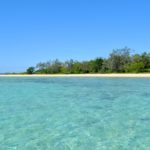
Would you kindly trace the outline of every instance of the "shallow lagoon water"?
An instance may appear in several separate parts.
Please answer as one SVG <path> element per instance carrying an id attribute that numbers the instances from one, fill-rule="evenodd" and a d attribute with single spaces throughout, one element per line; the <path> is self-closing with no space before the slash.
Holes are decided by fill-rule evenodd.
<path id="1" fill-rule="evenodd" d="M 0 150 L 150 150 L 150 78 L 70 78 L 26 77 L 1 77 L 0 80 Z"/>

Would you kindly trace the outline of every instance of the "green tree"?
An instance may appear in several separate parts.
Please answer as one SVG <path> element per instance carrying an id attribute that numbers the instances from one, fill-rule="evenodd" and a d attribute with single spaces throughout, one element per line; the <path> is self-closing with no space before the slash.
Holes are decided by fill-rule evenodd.
<path id="1" fill-rule="evenodd" d="M 125 66 L 125 72 L 137 73 L 144 72 L 144 63 L 142 62 L 134 62 Z"/>
<path id="2" fill-rule="evenodd" d="M 144 52 L 143 54 L 142 52 L 141 59 L 141 60 L 144 64 L 144 68 L 146 69 L 150 69 L 150 53 L 148 53 Z"/>
<path id="3" fill-rule="evenodd" d="M 131 50 L 129 48 L 125 47 L 126 48 L 118 49 L 114 49 L 108 58 L 103 59 L 100 57 L 97 58 L 92 60 L 86 61 L 77 61 L 71 60 L 73 59 L 63 62 L 62 62 L 57 59 L 53 61 L 50 61 L 39 63 L 36 65 L 36 72 L 32 67 L 27 69 L 27 73 L 31 74 L 34 73 L 52 74 L 59 73 L 78 73 L 76 74 L 83 73 L 96 73 L 103 72 L 101 73 L 124 72 L 146 72 L 150 71 L 150 53 L 145 53 L 145 52 L 141 54 L 136 54 L 131 56 L 130 53 Z"/>
<path id="4" fill-rule="evenodd" d="M 57 73 L 61 73 L 62 63 L 57 59 L 53 61 L 50 68 L 48 69 L 51 69 L 51 73 L 55 73 L 53 74 Z"/>
<path id="5" fill-rule="evenodd" d="M 29 67 L 26 72 L 28 73 L 26 74 L 33 74 L 35 70 L 35 68 L 33 67 Z"/>
<path id="6" fill-rule="evenodd" d="M 72 59 L 69 60 L 64 62 L 62 69 L 64 73 L 74 73 L 73 67 L 74 63 L 74 60 Z"/>
<path id="7" fill-rule="evenodd" d="M 107 65 L 108 70 L 110 70 L 110 72 L 124 72 L 125 70 L 125 68 L 124 68 L 126 64 L 130 63 L 130 49 L 126 47 L 122 49 L 118 49 L 114 50 L 113 51 L 110 55 L 110 56 L 107 61 L 108 64 Z"/>

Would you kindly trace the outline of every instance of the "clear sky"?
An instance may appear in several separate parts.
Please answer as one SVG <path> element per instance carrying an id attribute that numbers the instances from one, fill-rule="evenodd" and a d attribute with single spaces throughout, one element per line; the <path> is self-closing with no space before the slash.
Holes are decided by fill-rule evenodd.
<path id="1" fill-rule="evenodd" d="M 107 57 L 113 48 L 120 48 L 127 46 L 135 50 L 135 52 L 140 53 L 144 51 L 150 52 L 150 0 L 1 0 L 0 3 L 0 72 L 15 71 L 24 71 L 26 67 L 34 65 L 39 62 L 57 58 L 61 60 L 66 60 L 72 58 L 78 60 L 86 60 L 94 58 L 98 56 Z"/>

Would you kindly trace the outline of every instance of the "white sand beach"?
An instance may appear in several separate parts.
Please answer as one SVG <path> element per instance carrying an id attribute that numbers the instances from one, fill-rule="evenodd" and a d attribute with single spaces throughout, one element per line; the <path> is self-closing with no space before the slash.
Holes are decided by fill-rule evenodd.
<path id="1" fill-rule="evenodd" d="M 121 77 L 134 77 L 141 78 L 145 77 L 146 78 L 150 78 L 150 73 L 144 73 L 134 74 L 118 73 L 114 73 L 110 74 L 38 74 L 28 75 L 24 74 L 26 75 L 18 74 L 11 74 L 5 75 L 1 74 L 0 77 L 118 77 L 116 78 Z"/>

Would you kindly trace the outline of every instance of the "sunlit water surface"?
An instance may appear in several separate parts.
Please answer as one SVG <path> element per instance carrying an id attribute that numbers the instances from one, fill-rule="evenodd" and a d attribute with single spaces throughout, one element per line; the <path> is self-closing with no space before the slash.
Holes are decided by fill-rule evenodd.
<path id="1" fill-rule="evenodd" d="M 150 150 L 150 79 L 146 78 L 64 78 L 28 77 L 24 78 L 10 77 L 1 77 L 0 80 L 0 150 Z"/>

